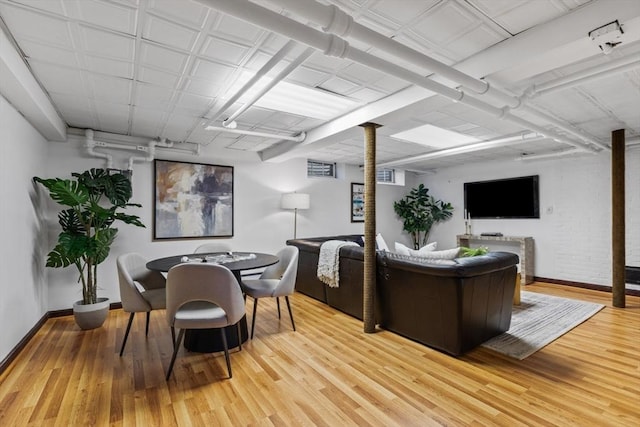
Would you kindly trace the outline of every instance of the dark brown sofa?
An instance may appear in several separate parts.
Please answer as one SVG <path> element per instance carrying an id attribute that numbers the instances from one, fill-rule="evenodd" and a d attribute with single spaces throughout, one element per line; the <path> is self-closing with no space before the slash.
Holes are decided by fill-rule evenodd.
<path id="1" fill-rule="evenodd" d="M 398 255 L 379 251 L 377 255 L 376 306 L 376 321 L 381 327 L 431 347 L 453 355 L 460 355 L 487 340 L 508 330 L 511 322 L 512 304 L 518 259 L 517 255 L 504 252 L 492 252 L 482 256 L 455 259 L 451 265 L 433 264 L 417 258 Z M 300 251 L 296 290 L 326 303 L 330 306 L 362 320 L 363 282 L 363 247 L 347 246 L 340 249 L 340 287 L 330 288 L 319 280 L 316 275 L 320 246 L 326 240 L 344 240 L 362 242 L 359 235 L 336 236 L 289 240 L 287 244 L 297 246 Z"/>

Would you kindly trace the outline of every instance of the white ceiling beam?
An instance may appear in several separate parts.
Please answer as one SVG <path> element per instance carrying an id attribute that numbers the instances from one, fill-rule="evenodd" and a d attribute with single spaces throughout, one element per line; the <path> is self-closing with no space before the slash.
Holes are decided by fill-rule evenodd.
<path id="1" fill-rule="evenodd" d="M 3 24 L 0 22 L 0 94 L 19 111 L 34 128 L 47 139 L 53 141 L 66 141 L 66 124 L 59 115 L 49 98 L 33 75 L 20 54 L 15 47 L 13 42 Z"/>
<path id="2" fill-rule="evenodd" d="M 455 68 L 478 78 L 495 74 L 499 77 L 508 81 L 517 81 L 602 53 L 599 47 L 588 36 L 588 32 L 618 19 L 625 32 L 624 43 L 629 43 L 640 38 L 640 2 L 633 0 L 599 0 L 593 1 L 551 21 L 528 29 L 456 64 Z"/>

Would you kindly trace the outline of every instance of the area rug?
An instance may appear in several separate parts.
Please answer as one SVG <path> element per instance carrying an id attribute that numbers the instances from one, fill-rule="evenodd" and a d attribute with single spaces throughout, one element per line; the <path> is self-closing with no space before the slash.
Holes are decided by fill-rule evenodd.
<path id="1" fill-rule="evenodd" d="M 521 295 L 521 302 L 520 306 L 514 305 L 510 330 L 485 342 L 482 346 L 517 359 L 522 360 L 534 353 L 588 319 L 602 309 L 604 305 L 542 294 L 523 291 Z"/>

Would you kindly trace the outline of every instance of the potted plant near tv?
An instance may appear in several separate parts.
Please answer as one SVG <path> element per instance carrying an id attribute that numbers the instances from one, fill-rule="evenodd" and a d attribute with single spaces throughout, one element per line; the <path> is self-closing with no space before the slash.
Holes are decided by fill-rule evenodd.
<path id="1" fill-rule="evenodd" d="M 402 199 L 394 203 L 394 211 L 403 220 L 403 230 L 408 232 L 412 238 L 414 249 L 418 249 L 422 246 L 426 245 L 429 233 L 433 225 L 439 222 L 451 218 L 453 211 L 453 206 L 449 203 L 437 200 L 429 194 L 429 190 L 421 183 L 417 188 L 412 189 L 409 194 Z"/>
<path id="2" fill-rule="evenodd" d="M 140 227 L 144 227 L 138 216 L 126 214 L 120 211 L 131 206 L 141 207 L 139 204 L 129 203 L 132 193 L 131 183 L 128 177 L 120 173 L 111 173 L 104 169 L 91 169 L 81 173 L 72 173 L 72 179 L 51 178 L 47 179 L 36 177 L 32 179 L 46 187 L 52 200 L 65 207 L 58 215 L 58 221 L 62 230 L 58 236 L 57 245 L 49 252 L 46 267 L 63 268 L 74 265 L 80 274 L 78 280 L 82 285 L 82 299 L 73 304 L 74 317 L 80 329 L 93 329 L 102 325 L 108 313 L 109 303 L 107 298 L 97 296 L 98 282 L 98 265 L 108 257 L 111 246 L 119 230 L 112 226 L 118 221 Z"/>

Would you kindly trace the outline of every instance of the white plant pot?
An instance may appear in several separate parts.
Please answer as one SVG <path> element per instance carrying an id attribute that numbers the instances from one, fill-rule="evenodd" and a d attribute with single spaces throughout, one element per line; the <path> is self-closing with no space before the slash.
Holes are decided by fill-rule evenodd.
<path id="1" fill-rule="evenodd" d="M 83 304 L 82 300 L 74 302 L 73 309 L 74 317 L 77 325 L 84 330 L 94 329 L 102 326 L 108 314 L 110 304 L 108 298 L 103 297 L 97 299 L 98 302 L 94 304 Z"/>

